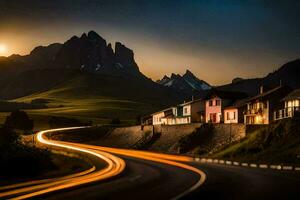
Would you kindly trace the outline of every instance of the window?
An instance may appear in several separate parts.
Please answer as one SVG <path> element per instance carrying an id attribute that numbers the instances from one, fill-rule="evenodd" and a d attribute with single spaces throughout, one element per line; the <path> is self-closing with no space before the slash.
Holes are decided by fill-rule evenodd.
<path id="1" fill-rule="evenodd" d="M 216 106 L 220 106 L 221 104 L 221 100 L 216 100 Z"/>
<path id="2" fill-rule="evenodd" d="M 233 112 L 233 120 L 237 119 L 236 118 L 236 112 Z"/>
<path id="3" fill-rule="evenodd" d="M 226 115 L 227 120 L 229 120 L 230 119 L 229 114 L 231 113 L 227 112 Z"/>
<path id="4" fill-rule="evenodd" d="M 187 114 L 188 113 L 187 108 L 184 108 L 184 113 Z"/>
<path id="5" fill-rule="evenodd" d="M 213 101 L 211 100 L 209 100 L 209 105 L 210 107 L 213 106 Z"/>

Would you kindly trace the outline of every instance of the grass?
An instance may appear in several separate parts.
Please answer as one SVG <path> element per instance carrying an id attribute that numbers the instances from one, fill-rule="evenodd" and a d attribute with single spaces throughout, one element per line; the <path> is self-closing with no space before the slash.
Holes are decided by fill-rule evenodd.
<path id="1" fill-rule="evenodd" d="M 228 159 L 243 162 L 251 162 L 273 164 L 300 164 L 300 121 L 295 119 L 290 119 L 286 120 L 282 120 L 279 122 L 272 124 L 265 128 L 260 129 L 250 134 L 240 142 L 232 145 L 218 152 L 213 155 L 214 158 L 224 159 Z"/>
<path id="2" fill-rule="evenodd" d="M 124 125 L 134 125 L 137 117 L 145 115 L 166 107 L 178 101 L 179 97 L 165 88 L 155 84 L 149 80 L 146 80 L 142 78 L 138 79 L 130 76 L 126 77 L 103 75 L 99 74 L 95 75 L 86 73 L 85 74 L 78 72 L 73 76 L 48 88 L 46 86 L 44 91 L 38 90 L 30 95 L 11 100 L 12 103 L 27 104 L 37 102 L 42 99 L 44 103 L 44 107 L 32 109 L 26 107 L 26 111 L 36 122 L 36 128 L 43 129 L 47 127 L 47 120 L 48 116 L 57 116 L 75 118 L 84 121 L 92 121 L 96 124 L 104 125 L 110 123 L 112 119 L 119 118 Z M 49 81 L 49 77 L 43 77 L 44 73 L 42 73 L 40 78 L 52 83 L 53 76 L 60 76 L 52 74 Z M 26 88 L 31 84 L 36 87 L 36 83 L 31 83 L 29 78 L 24 87 Z M 0 113 L 0 119 L 2 119 L 8 114 L 4 113 Z"/>
<path id="3" fill-rule="evenodd" d="M 59 88 L 36 94 L 13 100 L 11 101 L 15 102 L 29 103 L 35 100 L 44 99 L 48 101 L 47 108 L 37 109 L 26 109 L 26 111 L 34 121 L 36 129 L 44 129 L 49 128 L 48 123 L 49 116 L 59 116 L 79 119 L 82 121 L 93 121 L 94 124 L 109 124 L 113 118 L 120 118 L 122 123 L 122 124 L 131 125 L 135 123 L 137 115 L 143 115 L 151 110 L 152 106 L 148 104 L 132 101 L 97 95 L 86 97 L 71 95 L 69 90 L 73 88 Z M 9 112 L 0 112 L 0 123 L 3 123 Z"/>

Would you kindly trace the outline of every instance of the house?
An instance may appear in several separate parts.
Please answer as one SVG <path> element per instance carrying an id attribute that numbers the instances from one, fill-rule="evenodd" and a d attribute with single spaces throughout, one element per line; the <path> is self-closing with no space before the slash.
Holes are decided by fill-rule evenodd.
<path id="1" fill-rule="evenodd" d="M 204 101 L 201 99 L 197 99 L 199 100 L 194 100 L 187 102 L 184 103 L 177 106 L 177 113 L 176 118 L 180 118 L 180 120 L 176 120 L 176 124 L 190 123 L 203 122 L 204 122 L 205 114 L 204 110 L 205 112 Z"/>
<path id="2" fill-rule="evenodd" d="M 200 122 L 204 122 L 205 115 L 204 108 L 204 101 L 200 99 L 196 100 L 194 100 L 180 104 L 152 114 L 152 119 L 153 125 L 165 124 L 166 125 L 184 124 Z"/>
<path id="3" fill-rule="evenodd" d="M 235 102 L 230 106 L 224 108 L 224 123 L 244 123 L 244 113 L 247 107 L 246 100 L 247 99 L 242 99 L 244 100 L 238 100 Z"/>
<path id="4" fill-rule="evenodd" d="M 296 89 L 290 93 L 284 98 L 282 100 L 284 103 L 284 108 L 276 111 L 274 111 L 274 120 L 279 120 L 281 119 L 293 117 L 300 114 L 300 89 Z"/>
<path id="5" fill-rule="evenodd" d="M 220 123 L 224 121 L 223 112 L 224 108 L 229 106 L 236 101 L 240 99 L 246 98 L 248 96 L 245 94 L 240 92 L 230 91 L 224 91 L 213 89 L 208 95 L 205 99 L 205 122 L 208 123 L 208 122 L 215 123 Z"/>
<path id="6" fill-rule="evenodd" d="M 247 100 L 247 108 L 244 115 L 244 123 L 247 124 L 268 124 L 273 121 L 273 114 L 277 109 L 281 107 L 282 102 L 280 100 L 290 92 L 291 90 L 289 87 L 285 86 L 279 86 L 265 92 L 262 85 L 261 85 L 260 89 L 260 93 L 257 95 Z"/>
<path id="7" fill-rule="evenodd" d="M 152 121 L 153 125 L 166 124 L 172 123 L 171 122 L 170 117 L 174 116 L 176 113 L 176 107 L 171 107 L 166 109 L 165 109 L 161 111 L 154 113 L 150 116 L 152 116 Z"/>

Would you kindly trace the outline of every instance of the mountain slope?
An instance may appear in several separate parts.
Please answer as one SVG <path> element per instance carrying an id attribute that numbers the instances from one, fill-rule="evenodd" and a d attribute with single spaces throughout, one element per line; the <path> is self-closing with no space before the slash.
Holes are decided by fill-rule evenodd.
<path id="1" fill-rule="evenodd" d="M 164 101 L 168 102 L 170 97 L 174 101 L 179 99 L 180 93 L 172 90 L 168 91 L 164 88 L 153 82 L 141 73 L 135 60 L 133 51 L 118 41 L 115 44 L 115 51 L 113 51 L 111 44 L 107 44 L 106 40 L 93 31 L 81 35 L 81 37 L 74 36 L 62 44 L 55 43 L 45 47 L 41 46 L 35 48 L 30 54 L 25 56 L 15 55 L 8 57 L 0 57 L 0 85 L 2 89 L 0 92 L 0 98 L 11 99 L 29 95 L 35 93 L 46 91 L 61 83 L 66 82 L 76 76 L 84 76 L 90 74 L 105 75 L 109 78 L 115 79 L 115 77 L 119 77 L 119 85 L 105 86 L 111 89 L 115 96 L 124 92 L 117 92 L 122 86 L 127 84 L 127 80 L 133 80 L 141 85 L 157 90 L 157 94 L 161 94 L 161 97 Z M 146 88 L 145 92 L 141 91 L 140 95 L 137 90 L 135 95 L 146 96 L 150 97 Z M 93 81 L 99 81 L 98 87 L 102 86 L 102 79 L 98 79 L 93 75 Z M 171 96 L 167 97 L 164 93 L 168 94 L 173 93 Z M 132 88 L 126 88 L 126 90 L 132 90 Z M 154 95 L 159 99 L 160 96 Z M 150 90 L 150 94 L 154 94 Z"/>
<path id="2" fill-rule="evenodd" d="M 44 116 L 57 116 L 72 117 L 87 120 L 91 120 L 97 123 L 109 123 L 114 118 L 119 118 L 124 121 L 134 122 L 137 116 L 141 116 L 180 102 L 181 95 L 176 96 L 171 90 L 153 82 L 151 80 L 139 79 L 133 76 L 131 77 L 123 77 L 110 75 L 98 74 L 84 73 L 78 69 L 77 73 L 73 72 L 72 77 L 65 81 L 58 83 L 49 89 L 20 98 L 12 100 L 16 102 L 24 102 L 28 103 L 34 100 L 42 99 L 47 102 L 48 108 L 42 109 L 29 110 L 28 113 L 36 119 L 40 120 Z"/>
<path id="3" fill-rule="evenodd" d="M 217 87 L 220 89 L 224 90 L 239 91 L 247 93 L 249 95 L 254 95 L 258 93 L 259 92 L 259 88 L 262 84 L 263 85 L 270 87 L 275 87 L 279 85 L 280 83 L 284 85 L 287 85 L 293 88 L 293 89 L 300 88 L 299 70 L 300 68 L 300 59 L 299 59 L 292 61 L 285 64 L 277 70 L 274 72 L 267 75 L 266 77 L 253 79 L 239 79 L 238 81 L 234 81 L 233 83 Z"/>

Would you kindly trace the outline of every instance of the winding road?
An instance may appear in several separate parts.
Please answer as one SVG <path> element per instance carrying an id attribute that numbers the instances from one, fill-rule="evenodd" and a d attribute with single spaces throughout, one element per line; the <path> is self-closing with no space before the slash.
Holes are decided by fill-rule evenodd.
<path id="1" fill-rule="evenodd" d="M 283 172 L 272 170 L 245 168 L 236 166 L 232 166 L 213 164 L 204 164 L 195 162 L 193 158 L 185 156 L 170 155 L 141 151 L 112 148 L 83 144 L 51 140 L 46 137 L 46 134 L 53 132 L 76 129 L 85 127 L 77 127 L 72 128 L 68 128 L 48 130 L 37 133 L 37 141 L 41 144 L 54 148 L 61 148 L 67 151 L 77 152 L 89 158 L 92 162 L 92 167 L 82 172 L 58 178 L 39 180 L 7 186 L 0 187 L 0 199 L 24 199 L 28 198 L 43 199 L 159 199 L 202 199 L 206 198 L 215 199 L 298 199 L 300 192 L 299 188 L 300 182 L 300 173 L 289 171 Z"/>

